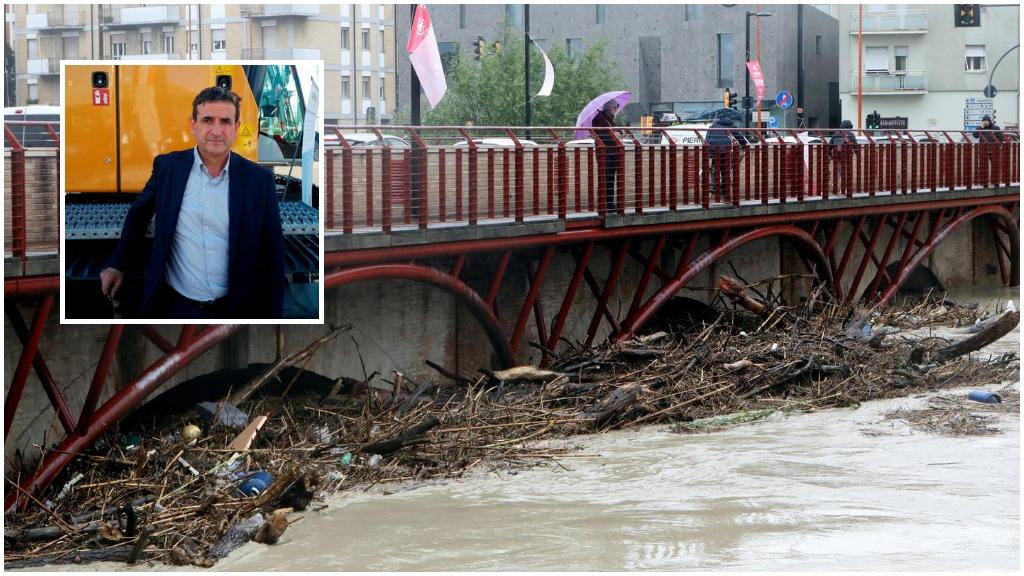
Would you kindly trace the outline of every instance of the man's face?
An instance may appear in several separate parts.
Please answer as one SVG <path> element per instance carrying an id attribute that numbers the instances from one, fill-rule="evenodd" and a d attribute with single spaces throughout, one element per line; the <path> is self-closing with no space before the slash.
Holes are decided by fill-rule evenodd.
<path id="1" fill-rule="evenodd" d="M 229 151 L 236 137 L 238 125 L 235 118 L 235 106 L 229 102 L 218 101 L 200 104 L 197 108 L 197 114 L 195 119 L 190 118 L 190 124 L 199 152 L 204 155 L 218 157 L 226 155 Z"/>
<path id="2" fill-rule="evenodd" d="M 982 121 L 982 125 L 985 129 L 986 128 L 990 127 L 991 123 L 989 120 L 985 119 Z"/>

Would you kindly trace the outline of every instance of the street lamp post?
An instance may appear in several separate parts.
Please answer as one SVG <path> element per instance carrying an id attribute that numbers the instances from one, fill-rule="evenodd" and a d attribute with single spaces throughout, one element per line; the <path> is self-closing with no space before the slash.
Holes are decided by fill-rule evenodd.
<path id="1" fill-rule="evenodd" d="M 745 11 L 745 59 L 744 63 L 745 75 L 745 95 L 744 102 L 750 104 L 750 71 L 746 64 L 750 59 L 750 17 L 770 17 L 773 13 L 755 12 Z M 744 127 L 749 129 L 750 121 L 750 107 L 744 109 Z"/>

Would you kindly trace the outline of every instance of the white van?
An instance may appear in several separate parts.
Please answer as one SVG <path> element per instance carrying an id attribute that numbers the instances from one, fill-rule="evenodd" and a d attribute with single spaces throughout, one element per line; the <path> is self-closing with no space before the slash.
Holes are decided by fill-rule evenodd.
<path id="1" fill-rule="evenodd" d="M 59 135 L 60 129 L 60 110 L 59 106 L 35 105 L 8 107 L 4 108 L 4 120 L 5 124 L 24 147 L 57 147 L 58 145 L 45 126 L 40 125 L 26 126 L 28 125 L 7 124 L 12 121 L 50 122 L 52 130 Z M 5 147 L 12 146 L 5 137 Z"/>

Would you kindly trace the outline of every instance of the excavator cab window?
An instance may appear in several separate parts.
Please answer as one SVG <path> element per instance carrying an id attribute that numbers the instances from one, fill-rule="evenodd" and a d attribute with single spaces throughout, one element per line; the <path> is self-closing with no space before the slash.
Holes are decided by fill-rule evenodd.
<path id="1" fill-rule="evenodd" d="M 294 67 L 290 65 L 251 66 L 247 72 L 260 112 L 259 126 L 260 138 L 259 157 L 261 161 L 287 161 L 297 159 L 301 148 L 304 113 L 304 100 Z"/>

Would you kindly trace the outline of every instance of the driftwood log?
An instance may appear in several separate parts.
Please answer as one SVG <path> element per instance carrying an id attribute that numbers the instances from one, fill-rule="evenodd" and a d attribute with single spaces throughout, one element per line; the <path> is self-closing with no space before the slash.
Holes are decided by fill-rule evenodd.
<path id="1" fill-rule="evenodd" d="M 1019 311 L 1008 311 L 986 323 L 978 332 L 967 338 L 934 351 L 928 351 L 920 347 L 914 349 L 911 353 L 910 359 L 914 364 L 919 364 L 926 360 L 937 363 L 942 363 L 977 350 L 994 342 L 1011 331 L 1019 322 Z"/>
<path id="2" fill-rule="evenodd" d="M 396 451 L 407 445 L 418 443 L 422 440 L 425 433 L 438 425 L 440 421 L 434 416 L 429 416 L 425 420 L 393 437 L 367 444 L 358 449 L 359 452 L 385 455 Z"/>

